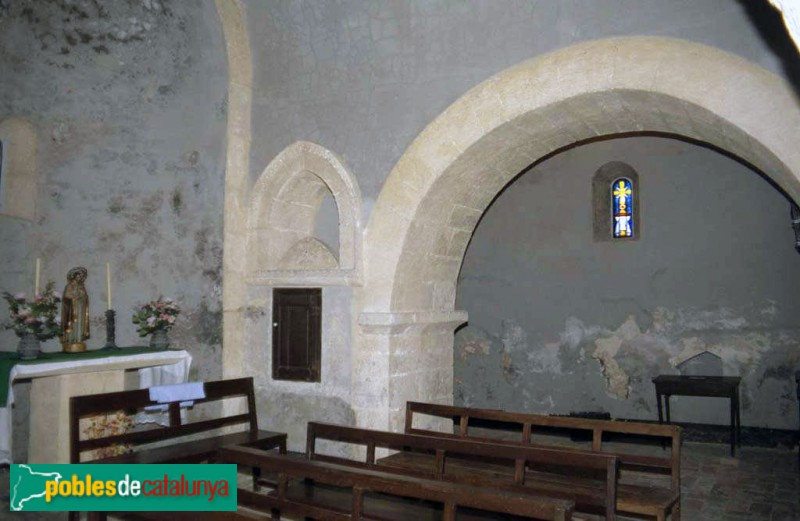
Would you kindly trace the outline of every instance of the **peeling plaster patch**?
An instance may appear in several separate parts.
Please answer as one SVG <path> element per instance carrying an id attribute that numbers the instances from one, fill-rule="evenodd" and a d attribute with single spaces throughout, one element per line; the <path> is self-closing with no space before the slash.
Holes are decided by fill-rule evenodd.
<path id="1" fill-rule="evenodd" d="M 462 340 L 458 353 L 462 360 L 466 360 L 470 355 L 481 355 L 485 356 L 489 354 L 491 348 L 492 342 L 488 337 L 479 335 L 472 331 L 468 331 L 466 339 Z"/>
<path id="2" fill-rule="evenodd" d="M 454 357 L 455 398 L 459 403 L 480 407 L 504 406 L 527 410 L 564 413 L 571 410 L 603 410 L 616 417 L 651 418 L 655 410 L 651 379 L 658 374 L 676 372 L 675 366 L 696 355 L 708 351 L 722 359 L 723 374 L 742 376 L 741 401 L 745 421 L 762 427 L 796 423 L 793 369 L 800 366 L 799 334 L 796 329 L 777 329 L 760 315 L 764 309 L 769 315 L 771 304 L 761 302 L 742 310 L 744 319 L 725 309 L 714 308 L 693 316 L 693 310 L 688 308 L 677 310 L 658 308 L 652 313 L 648 328 L 643 330 L 637 314 L 629 316 L 614 330 L 584 323 L 576 317 L 569 318 L 561 331 L 542 340 L 533 338 L 533 333 L 511 319 L 502 322 L 503 331 L 495 335 L 476 326 L 467 326 L 456 333 Z M 702 422 L 718 413 L 717 409 L 682 411 L 680 402 L 676 406 L 682 414 L 696 414 L 691 420 Z M 737 329 L 727 329 L 735 324 L 746 325 Z M 599 362 L 602 370 L 598 372 L 594 360 Z"/>
<path id="3" fill-rule="evenodd" d="M 760 314 L 764 317 L 768 319 L 776 319 L 778 311 L 776 300 L 771 300 L 767 300 L 767 305 L 760 310 Z"/>
<path id="4" fill-rule="evenodd" d="M 606 391 L 611 396 L 620 399 L 627 399 L 629 396 L 629 388 L 630 378 L 622 369 L 614 358 L 619 351 L 622 344 L 622 339 L 616 335 L 608 338 L 598 339 L 594 342 L 597 348 L 591 356 L 600 362 L 603 368 L 603 374 L 607 381 L 607 386 Z"/>
<path id="5" fill-rule="evenodd" d="M 468 356 L 476 354 L 484 355 L 488 355 L 490 351 L 490 342 L 487 340 L 473 340 L 462 344 L 460 351 L 460 356 L 462 360 L 466 360 Z"/>
<path id="6" fill-rule="evenodd" d="M 527 339 L 527 335 L 524 329 L 512 320 L 503 320 L 501 324 L 502 330 L 503 330 L 501 339 L 505 351 L 510 353 L 517 352 L 523 352 L 527 350 L 528 346 Z"/>
<path id="7" fill-rule="evenodd" d="M 629 315 L 624 323 L 619 327 L 615 333 L 615 335 L 628 342 L 633 341 L 642 334 L 641 330 L 637 323 L 634 315 Z"/>
<path id="8" fill-rule="evenodd" d="M 504 352 L 502 356 L 502 360 L 503 376 L 506 381 L 510 382 L 517 376 L 518 372 L 514 366 L 511 356 L 508 353 Z"/>
<path id="9" fill-rule="evenodd" d="M 561 343 L 549 343 L 541 348 L 535 348 L 528 352 L 527 356 L 530 370 L 535 373 L 561 373 L 561 360 L 560 356 L 561 348 Z"/>
<path id="10" fill-rule="evenodd" d="M 528 344 L 527 334 L 524 329 L 512 320 L 504 320 L 502 323 L 503 331 L 501 339 L 504 347 L 503 360 L 503 367 L 504 377 L 508 380 L 518 372 L 513 369 L 512 355 L 516 353 L 526 353 L 528 364 L 525 372 L 544 373 L 561 373 L 561 361 L 559 355 L 561 347 L 561 341 L 547 344 L 541 348 L 531 348 Z"/>
<path id="11" fill-rule="evenodd" d="M 493 342 L 496 341 L 493 336 L 480 327 L 464 327 L 456 335 L 455 349 L 462 361 L 467 361 L 471 355 L 479 355 L 486 356 L 490 355 Z"/>
<path id="12" fill-rule="evenodd" d="M 659 333 L 665 331 L 668 327 L 669 322 L 674 318 L 670 312 L 664 308 L 659 307 L 653 312 L 651 325 L 648 331 L 655 333 Z"/>
<path id="13" fill-rule="evenodd" d="M 624 343 L 631 345 L 643 335 L 637 323 L 634 315 L 629 315 L 625 322 L 609 337 L 596 339 L 594 343 L 596 348 L 591 356 L 600 362 L 603 368 L 603 374 L 607 381 L 606 391 L 610 396 L 622 399 L 628 399 L 630 392 L 630 377 L 615 359 Z"/>
<path id="14" fill-rule="evenodd" d="M 581 320 L 575 317 L 568 317 L 565 323 L 565 329 L 560 335 L 562 344 L 572 350 L 574 350 L 578 348 L 587 336 L 597 335 L 603 329 L 598 327 L 587 328 Z"/>

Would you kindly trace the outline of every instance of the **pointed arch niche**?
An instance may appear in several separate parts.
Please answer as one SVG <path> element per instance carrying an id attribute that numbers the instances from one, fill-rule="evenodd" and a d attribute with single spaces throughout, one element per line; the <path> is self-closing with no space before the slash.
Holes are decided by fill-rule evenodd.
<path id="1" fill-rule="evenodd" d="M 247 282 L 258 285 L 358 285 L 361 277 L 361 199 L 357 183 L 338 156 L 323 147 L 309 142 L 299 141 L 286 148 L 269 164 L 255 184 L 249 210 L 247 241 Z M 332 198 L 338 215 L 338 228 L 319 220 L 335 219 L 324 203 Z M 322 236 L 320 230 L 335 229 L 339 232 Z"/>

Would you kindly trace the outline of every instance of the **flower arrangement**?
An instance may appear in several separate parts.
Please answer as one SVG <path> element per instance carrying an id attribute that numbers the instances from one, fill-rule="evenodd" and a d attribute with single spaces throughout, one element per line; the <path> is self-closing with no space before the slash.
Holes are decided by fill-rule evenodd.
<path id="1" fill-rule="evenodd" d="M 178 305 L 172 299 L 168 298 L 162 299 L 160 296 L 159 299 L 150 302 L 139 307 L 133 315 L 132 319 L 133 323 L 137 325 L 137 332 L 141 338 L 158 330 L 168 331 L 174 324 L 176 319 L 180 312 Z"/>
<path id="2" fill-rule="evenodd" d="M 13 329 L 16 334 L 21 337 L 26 334 L 34 334 L 41 342 L 57 336 L 61 333 L 61 328 L 58 305 L 61 300 L 61 295 L 53 289 L 54 284 L 51 280 L 46 286 L 43 293 L 34 295 L 32 300 L 28 300 L 24 293 L 13 295 L 8 292 L 3 292 L 2 296 L 10 306 L 10 321 L 4 324 L 6 329 Z"/>

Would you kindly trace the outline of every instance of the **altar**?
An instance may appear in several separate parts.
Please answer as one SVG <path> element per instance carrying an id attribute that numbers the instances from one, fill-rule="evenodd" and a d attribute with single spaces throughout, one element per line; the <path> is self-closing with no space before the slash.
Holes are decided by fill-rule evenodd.
<path id="1" fill-rule="evenodd" d="M 73 396 L 126 390 L 126 372 L 138 372 L 138 382 L 127 385 L 142 388 L 164 384 L 181 383 L 187 380 L 192 356 L 184 350 L 157 350 L 147 347 L 130 347 L 112 351 L 89 351 L 77 354 L 43 353 L 39 359 L 21 362 L 15 352 L 0 352 L 0 464 L 12 463 L 12 431 L 11 410 L 14 402 L 13 385 L 15 380 L 31 379 L 29 452 L 28 463 L 69 463 L 69 430 L 68 426 L 69 398 Z"/>

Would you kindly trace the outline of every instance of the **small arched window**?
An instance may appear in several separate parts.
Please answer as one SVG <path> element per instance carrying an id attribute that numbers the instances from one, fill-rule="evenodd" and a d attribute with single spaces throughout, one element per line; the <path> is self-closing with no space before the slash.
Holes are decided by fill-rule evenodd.
<path id="1" fill-rule="evenodd" d="M 611 184 L 611 190 L 612 226 L 612 236 L 616 239 L 634 237 L 636 225 L 633 212 L 633 192 L 634 188 L 630 179 L 624 178 L 617 178 Z"/>
<path id="2" fill-rule="evenodd" d="M 598 242 L 611 241 L 637 241 L 641 239 L 642 231 L 640 193 L 641 189 L 638 173 L 629 165 L 622 162 L 614 161 L 605 164 L 596 171 L 592 180 L 593 232 L 594 240 Z"/>
<path id="3" fill-rule="evenodd" d="M 0 141 L 2 148 L 0 163 L 0 214 L 34 221 L 35 217 L 37 179 L 36 160 L 36 131 L 32 124 L 26 120 L 15 117 L 0 120 Z"/>

